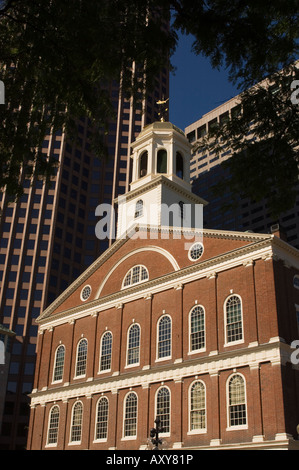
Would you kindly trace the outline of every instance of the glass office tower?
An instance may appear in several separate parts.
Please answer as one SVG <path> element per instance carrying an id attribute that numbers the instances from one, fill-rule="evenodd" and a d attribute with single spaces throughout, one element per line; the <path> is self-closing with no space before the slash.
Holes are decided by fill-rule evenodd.
<path id="1" fill-rule="evenodd" d="M 0 426 L 0 449 L 25 449 L 29 416 L 29 400 L 27 395 L 31 392 L 34 378 L 37 329 L 35 318 L 91 264 L 109 245 L 109 240 L 99 240 L 95 235 L 95 226 L 99 219 L 95 214 L 96 207 L 102 203 L 112 203 L 114 198 L 126 192 L 130 181 L 130 144 L 145 125 L 158 119 L 157 100 L 169 95 L 169 73 L 165 68 L 156 80 L 154 90 L 142 104 L 136 105 L 122 96 L 118 83 L 110 84 L 110 93 L 117 118 L 110 124 L 106 142 L 110 159 L 104 161 L 97 159 L 92 153 L 90 145 L 90 131 L 88 119 L 80 119 L 77 124 L 78 138 L 75 144 L 61 132 L 46 137 L 43 144 L 43 152 L 55 157 L 59 163 L 56 176 L 53 180 L 51 187 L 47 187 L 40 181 L 23 180 L 25 193 L 17 203 L 10 203 L 6 193 L 0 195 L 0 324 L 15 332 L 7 383 L 6 392 L 3 397 L 3 414 Z"/>

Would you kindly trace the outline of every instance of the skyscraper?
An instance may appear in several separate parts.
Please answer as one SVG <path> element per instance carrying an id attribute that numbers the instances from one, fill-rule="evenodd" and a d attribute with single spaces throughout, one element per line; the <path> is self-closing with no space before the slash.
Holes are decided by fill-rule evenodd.
<path id="1" fill-rule="evenodd" d="M 49 188 L 40 181 L 24 180 L 24 194 L 18 202 L 10 204 L 6 193 L 0 194 L 1 217 L 0 222 L 0 323 L 16 333 L 12 349 L 11 363 L 7 381 L 3 415 L 0 425 L 0 449 L 23 449 L 26 445 L 29 410 L 27 394 L 32 390 L 35 365 L 37 326 L 34 321 L 48 305 L 78 277 L 108 246 L 108 241 L 96 239 L 95 226 L 98 219 L 95 215 L 95 208 L 103 202 L 110 203 L 127 190 L 130 179 L 130 144 L 143 127 L 158 118 L 156 101 L 168 95 L 169 87 L 168 69 L 164 69 L 156 80 L 154 90 L 141 105 L 125 98 L 122 94 L 118 83 L 111 83 L 109 91 L 116 114 L 116 120 L 109 123 L 109 131 L 106 140 L 109 156 L 108 161 L 101 161 L 94 156 L 90 147 L 90 126 L 87 118 L 78 119 L 77 126 L 78 137 L 74 143 L 62 131 L 47 135 L 43 144 L 43 152 L 55 157 L 59 163 L 56 175 Z"/>
<path id="2" fill-rule="evenodd" d="M 213 187 L 218 182 L 230 179 L 229 171 L 222 167 L 221 163 L 231 157 L 231 152 L 229 148 L 224 148 L 220 156 L 213 151 L 203 150 L 193 152 L 190 174 L 193 185 L 193 191 L 210 202 L 204 209 L 204 226 L 213 229 L 252 231 L 260 233 L 269 233 L 279 227 L 285 234 L 286 241 L 296 248 L 299 248 L 299 190 L 294 207 L 281 215 L 278 220 L 273 218 L 266 201 L 252 201 L 248 197 L 240 199 L 234 208 L 228 206 L 232 199 L 232 195 L 229 190 L 220 197 L 214 194 Z M 228 119 L 235 113 L 240 112 L 238 96 L 215 108 L 187 127 L 185 131 L 190 142 L 194 144 L 202 139 L 213 126 L 218 125 Z M 252 131 L 248 129 L 249 139 Z M 227 209 L 222 210 L 226 205 Z"/>

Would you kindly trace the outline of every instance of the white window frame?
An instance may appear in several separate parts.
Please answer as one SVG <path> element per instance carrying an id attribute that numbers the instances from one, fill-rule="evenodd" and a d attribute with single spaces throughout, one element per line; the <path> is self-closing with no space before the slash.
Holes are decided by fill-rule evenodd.
<path id="1" fill-rule="evenodd" d="M 135 440 L 137 439 L 138 431 L 138 396 L 136 392 L 131 390 L 125 395 L 123 402 L 123 423 L 122 440 Z M 136 434 L 131 436 L 125 436 L 125 428 L 126 412 L 126 408 L 127 400 L 130 394 L 131 394 L 135 395 L 136 399 Z"/>
<path id="2" fill-rule="evenodd" d="M 141 327 L 139 323 L 137 323 L 133 322 L 129 327 L 127 331 L 127 336 L 126 355 L 126 366 L 124 367 L 128 368 L 135 367 L 140 365 L 140 361 L 141 341 Z M 128 363 L 129 355 L 129 338 L 131 329 L 135 326 L 137 326 L 139 329 L 139 337 L 138 356 L 138 362 L 137 362 L 130 364 Z"/>
<path id="3" fill-rule="evenodd" d="M 205 307 L 204 309 L 203 305 L 195 304 L 191 309 L 189 313 L 188 321 L 189 323 L 189 350 L 188 355 L 197 354 L 197 353 L 206 351 L 206 318 Z M 204 323 L 204 346 L 200 348 L 195 350 L 191 350 L 191 343 L 192 345 L 191 338 L 191 317 L 193 310 L 197 307 L 201 308 L 203 309 Z"/>
<path id="4" fill-rule="evenodd" d="M 109 329 L 102 334 L 100 341 L 100 352 L 99 363 L 99 367 L 98 374 L 102 374 L 104 373 L 111 372 L 112 363 L 113 341 L 113 335 L 111 331 Z M 110 368 L 105 369 L 101 369 L 101 363 L 103 351 L 103 339 L 106 334 L 110 334 L 109 333 L 111 334 L 111 347 L 110 364 Z"/>
<path id="5" fill-rule="evenodd" d="M 162 437 L 170 437 L 171 433 L 171 391 L 169 387 L 164 384 L 165 385 L 160 385 L 156 392 L 155 397 L 155 419 L 159 416 L 157 415 L 158 407 L 158 402 L 157 404 L 158 395 L 159 391 L 164 388 L 168 390 L 169 394 L 169 431 L 159 433 L 159 436 Z"/>
<path id="6" fill-rule="evenodd" d="M 140 265 L 136 265 L 129 269 L 129 270 L 124 277 L 121 289 L 125 289 L 142 283 L 147 282 L 149 279 L 149 273 L 147 268 L 143 265 L 139 264 Z M 139 274 L 139 281 L 133 283 L 132 281 L 132 277 L 134 268 L 138 268 L 140 269 Z M 147 274 L 147 278 L 145 279 L 141 279 L 142 273 L 142 268 L 146 270 Z M 127 277 L 130 273 L 131 275 L 131 279 L 130 284 L 126 285 L 125 286 L 125 281 Z"/>
<path id="7" fill-rule="evenodd" d="M 88 354 L 88 340 L 84 337 L 80 339 L 77 344 L 76 355 L 75 368 L 75 372 L 74 379 L 76 379 L 86 377 L 87 364 Z M 86 341 L 87 345 L 87 351 L 85 365 L 85 373 L 83 374 L 77 375 L 77 366 L 78 360 L 79 346 L 82 341 Z"/>
<path id="8" fill-rule="evenodd" d="M 207 433 L 207 400 L 206 385 L 203 380 L 199 379 L 196 379 L 190 384 L 188 392 L 188 430 L 187 434 L 189 435 L 198 434 L 202 434 Z M 191 394 L 193 386 L 197 383 L 201 383 L 202 384 L 204 388 L 205 398 L 205 409 L 204 407 L 205 413 L 205 427 L 200 429 L 191 429 L 191 411 L 192 413 L 191 404 Z"/>
<path id="9" fill-rule="evenodd" d="M 247 400 L 247 390 L 246 381 L 244 375 L 239 372 L 233 372 L 228 378 L 226 382 L 226 397 L 227 419 L 227 426 L 226 431 L 243 430 L 248 429 L 248 421 Z M 245 405 L 246 420 L 246 424 L 242 425 L 231 426 L 230 421 L 230 397 L 229 392 L 230 394 L 229 386 L 231 379 L 236 376 L 240 376 L 243 380 L 244 385 Z"/>
<path id="10" fill-rule="evenodd" d="M 109 426 L 109 400 L 107 396 L 105 394 L 98 399 L 96 406 L 95 421 L 94 440 L 93 442 L 96 443 L 107 442 L 108 438 Z M 107 417 L 107 427 L 106 438 L 98 438 L 96 437 L 97 433 L 98 417 L 98 408 L 101 400 L 103 400 L 106 399 L 107 401 L 108 406 Z"/>
<path id="11" fill-rule="evenodd" d="M 171 359 L 172 355 L 172 317 L 168 314 L 162 314 L 164 315 L 160 316 L 157 322 L 156 331 L 156 358 L 155 362 L 158 362 L 167 360 Z M 168 356 L 160 357 L 159 356 L 159 345 L 160 341 L 159 334 L 159 327 L 160 323 L 164 317 L 168 317 L 170 320 L 170 353 Z"/>
<path id="12" fill-rule="evenodd" d="M 70 426 L 69 443 L 69 445 L 81 445 L 82 441 L 83 424 L 84 410 L 84 406 L 81 400 L 77 400 L 73 405 L 72 409 Z M 80 440 L 73 441 L 72 438 L 72 434 L 73 422 L 75 406 L 79 403 L 80 403 L 82 408 L 81 423 L 81 427 Z"/>
<path id="13" fill-rule="evenodd" d="M 62 344 L 61 344 L 56 348 L 54 360 L 54 364 L 52 376 L 52 383 L 54 384 L 58 383 L 62 383 L 63 381 L 64 369 L 65 361 L 65 357 L 66 349 L 64 345 Z M 55 373 L 57 362 L 57 355 L 59 348 L 60 348 L 63 347 L 64 349 L 64 357 L 62 369 L 62 375 L 61 379 L 56 379 L 55 381 Z"/>
<path id="14" fill-rule="evenodd" d="M 90 285 L 85 285 L 82 289 L 80 294 L 80 298 L 82 302 L 86 302 L 90 297 L 92 292 L 92 289 Z M 86 288 L 89 288 L 90 290 L 89 296 L 85 299 L 83 297 L 83 293 Z"/>
<path id="15" fill-rule="evenodd" d="M 244 343 L 245 339 L 244 331 L 243 310 L 243 304 L 241 296 L 237 294 L 233 293 L 228 296 L 225 300 L 223 308 L 224 316 L 224 332 L 225 336 L 224 341 L 224 347 L 228 347 L 230 346 Z M 228 301 L 233 297 L 235 297 L 239 298 L 240 302 L 241 310 L 241 315 L 242 335 L 242 339 L 240 339 L 233 341 L 228 342 L 227 335 L 227 305 Z"/>
<path id="16" fill-rule="evenodd" d="M 60 408 L 59 405 L 55 404 L 51 407 L 51 408 L 49 412 L 48 419 L 47 439 L 46 443 L 46 447 L 57 447 L 58 443 L 59 433 L 60 412 Z M 49 439 L 50 425 L 52 413 L 54 408 L 58 408 L 59 412 L 58 419 L 57 433 L 56 438 L 56 442 L 54 443 L 49 443 Z"/>
<path id="17" fill-rule="evenodd" d="M 195 242 L 195 244 L 194 242 L 188 251 L 188 259 L 192 262 L 196 262 L 203 256 L 204 252 L 204 247 L 203 243 L 199 242 Z M 201 245 L 202 249 L 200 256 L 196 259 L 193 259 L 191 256 L 191 254 L 192 248 L 193 250 L 196 245 Z"/>

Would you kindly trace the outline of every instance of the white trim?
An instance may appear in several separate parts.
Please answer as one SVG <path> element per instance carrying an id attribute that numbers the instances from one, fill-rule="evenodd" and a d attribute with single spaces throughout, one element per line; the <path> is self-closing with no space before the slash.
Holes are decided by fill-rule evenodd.
<path id="1" fill-rule="evenodd" d="M 105 395 L 103 395 L 98 398 L 95 409 L 95 414 L 94 433 L 94 438 L 93 443 L 96 443 L 107 442 L 108 438 L 109 424 L 109 406 L 110 406 L 108 397 Z M 96 436 L 97 427 L 98 421 L 98 407 L 100 400 L 104 399 L 104 398 L 107 400 L 108 404 L 108 411 L 107 430 L 107 437 L 105 438 L 101 438 L 97 439 Z"/>
<path id="2" fill-rule="evenodd" d="M 197 377 L 190 385 L 188 391 L 188 430 L 187 435 L 202 434 L 207 433 L 207 400 L 206 385 L 204 381 L 198 378 Z M 199 429 L 195 429 L 191 430 L 191 390 L 193 386 L 193 385 L 198 382 L 204 385 L 205 401 L 205 428 Z"/>
<path id="3" fill-rule="evenodd" d="M 135 440 L 137 439 L 138 431 L 138 395 L 136 391 L 130 390 L 129 390 L 127 394 L 125 396 L 123 400 L 123 419 L 122 432 L 122 436 L 121 440 Z M 127 399 L 130 394 L 134 394 L 136 397 L 137 402 L 136 407 L 136 434 L 132 436 L 125 436 L 125 419 L 126 403 Z"/>
<path id="4" fill-rule="evenodd" d="M 208 357 L 201 358 L 194 362 L 193 360 L 184 362 L 179 364 L 169 364 L 164 368 L 156 370 L 150 369 L 141 371 L 137 374 L 131 375 L 123 374 L 116 377 L 109 377 L 87 383 L 80 383 L 75 387 L 64 387 L 49 389 L 45 391 L 37 391 L 31 394 L 31 407 L 38 405 L 44 405 L 48 403 L 68 400 L 81 396 L 111 392 L 116 393 L 120 390 L 139 386 L 146 388 L 151 384 L 163 381 L 181 380 L 186 377 L 208 374 L 216 374 L 223 370 L 236 368 L 238 369 L 245 366 L 256 367 L 261 363 L 267 362 L 274 363 L 282 363 L 284 356 L 288 358 L 290 363 L 290 357 L 292 352 L 291 347 L 277 340 L 275 343 L 271 342 L 253 348 L 222 353 Z"/>
<path id="5" fill-rule="evenodd" d="M 55 384 L 62 383 L 63 381 L 64 370 L 65 360 L 65 355 L 66 349 L 64 345 L 65 344 L 59 344 L 56 349 L 55 352 L 53 368 L 52 375 L 52 382 L 50 383 Z M 63 347 L 64 349 L 64 356 L 62 372 L 62 378 L 57 380 L 54 380 L 55 371 L 56 367 L 57 356 L 57 352 L 60 347 Z"/>
<path id="6" fill-rule="evenodd" d="M 140 361 L 141 343 L 141 327 L 139 323 L 132 322 L 129 326 L 127 330 L 127 334 L 126 351 L 126 363 L 125 368 L 129 368 L 133 367 L 138 366 L 140 365 Z M 128 364 L 128 355 L 129 337 L 129 333 L 132 327 L 135 326 L 136 324 L 139 328 L 139 339 L 138 358 L 138 362 L 132 364 Z"/>
<path id="7" fill-rule="evenodd" d="M 73 380 L 74 379 L 82 378 L 86 376 L 87 363 L 88 355 L 88 342 L 87 338 L 83 337 L 78 340 L 76 350 L 76 356 L 75 367 Z M 85 366 L 85 373 L 80 375 L 76 375 L 77 368 L 78 354 L 79 345 L 84 339 L 87 343 L 87 352 Z"/>
<path id="8" fill-rule="evenodd" d="M 81 445 L 82 439 L 83 426 L 84 408 L 83 402 L 80 400 L 76 400 L 73 405 L 72 407 L 70 425 L 69 440 L 68 445 Z M 76 441 L 72 441 L 71 439 L 72 435 L 73 419 L 75 405 L 78 403 L 81 403 L 82 407 L 82 412 L 81 429 L 81 433 L 80 440 Z"/>
<path id="9" fill-rule="evenodd" d="M 58 443 L 59 435 L 59 431 L 61 412 L 60 407 L 58 404 L 54 403 L 51 407 L 48 414 L 48 423 L 47 432 L 46 443 L 46 447 L 57 447 Z M 52 410 L 56 407 L 57 407 L 59 411 L 58 427 L 57 432 L 57 438 L 55 443 L 49 443 L 49 437 L 50 423 Z"/>
<path id="10" fill-rule="evenodd" d="M 155 396 L 155 419 L 157 416 L 157 400 L 158 392 L 162 389 L 164 388 L 168 390 L 169 394 L 169 431 L 167 432 L 163 432 L 159 433 L 159 436 L 162 437 L 169 437 L 171 434 L 171 419 L 172 415 L 171 404 L 171 392 L 170 388 L 166 385 L 162 383 L 161 384 L 156 391 Z"/>
<path id="11" fill-rule="evenodd" d="M 157 321 L 156 330 L 156 357 L 155 362 L 158 362 L 171 359 L 172 355 L 172 322 L 173 324 L 171 315 L 164 313 L 159 318 Z M 161 357 L 159 357 L 159 326 L 160 322 L 164 317 L 168 317 L 170 320 L 170 326 L 171 330 L 170 335 L 170 355 Z"/>
<path id="12" fill-rule="evenodd" d="M 84 286 L 81 291 L 80 295 L 80 299 L 82 302 L 86 302 L 90 297 L 92 292 L 92 287 L 88 284 Z M 90 290 L 90 292 L 87 298 L 85 300 L 83 297 L 83 291 L 87 288 L 91 289 Z"/>
<path id="13" fill-rule="evenodd" d="M 112 274 L 119 266 L 123 262 L 130 257 L 143 252 L 152 251 L 157 252 L 162 255 L 166 257 L 173 267 L 175 271 L 178 271 L 180 268 L 177 262 L 173 256 L 166 250 L 162 248 L 155 246 L 146 246 L 148 247 L 143 247 L 132 251 L 121 258 L 109 271 L 109 272 L 104 278 L 95 296 L 95 300 L 99 298 L 104 287 L 107 281 Z M 147 281 L 143 281 L 141 282 L 145 282 Z M 127 286 L 130 287 L 132 286 Z"/>
<path id="14" fill-rule="evenodd" d="M 192 263 L 196 262 L 203 256 L 204 252 L 204 246 L 202 242 L 195 242 L 195 244 L 194 242 L 188 251 L 188 258 Z M 191 256 L 191 252 L 192 250 L 195 246 L 196 245 L 201 245 L 202 249 L 202 251 L 200 255 L 197 259 L 193 259 Z"/>
<path id="15" fill-rule="evenodd" d="M 110 329 L 103 332 L 102 336 L 101 334 L 100 343 L 100 351 L 98 369 L 98 374 L 102 374 L 104 373 L 111 372 L 112 359 L 113 347 L 113 334 Z M 110 333 L 112 337 L 111 348 L 110 364 L 110 368 L 108 369 L 101 369 L 102 350 L 103 343 L 102 345 L 102 342 L 103 338 L 106 333 Z"/>
<path id="16" fill-rule="evenodd" d="M 230 374 L 231 375 L 227 378 L 226 385 L 226 400 L 227 420 L 227 426 L 226 431 L 242 430 L 247 429 L 248 429 L 248 422 L 247 401 L 247 391 L 246 380 L 243 374 L 237 371 Z M 244 383 L 245 401 L 246 420 L 246 424 L 244 425 L 231 426 L 230 423 L 230 418 L 229 411 L 230 407 L 229 402 L 229 383 L 232 377 L 234 377 L 235 376 L 239 376 L 243 379 Z"/>
<path id="17" fill-rule="evenodd" d="M 196 303 L 190 310 L 188 316 L 188 328 L 189 336 L 188 340 L 189 346 L 188 351 L 188 355 L 190 355 L 206 351 L 206 314 L 204 306 Z M 199 307 L 203 309 L 204 321 L 204 347 L 195 350 L 191 350 L 191 317 L 192 311 L 197 307 Z"/>
<path id="18" fill-rule="evenodd" d="M 235 293 L 231 293 L 225 300 L 223 305 L 224 323 L 224 336 L 225 334 L 224 341 L 224 347 L 227 347 L 244 343 L 245 342 L 244 333 L 243 311 L 243 304 L 242 299 L 240 295 Z M 227 310 L 226 308 L 228 300 L 233 297 L 235 297 L 239 298 L 241 306 L 241 313 L 242 333 L 242 339 L 240 339 L 233 341 L 228 342 L 227 339 Z"/>

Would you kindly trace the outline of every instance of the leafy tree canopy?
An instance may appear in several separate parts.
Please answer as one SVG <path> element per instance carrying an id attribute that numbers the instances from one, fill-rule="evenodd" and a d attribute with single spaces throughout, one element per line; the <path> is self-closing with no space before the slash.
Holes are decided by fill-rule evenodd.
<path id="1" fill-rule="evenodd" d="M 181 31 L 194 37 L 193 51 L 209 56 L 214 67 L 223 66 L 229 68 L 231 80 L 238 82 L 242 91 L 271 75 L 282 86 L 281 75 L 275 73 L 281 68 L 289 66 L 298 57 L 298 0 L 235 0 L 231 2 L 224 0 L 148 0 L 144 1 L 108 0 L 0 0 L 0 78 L 5 83 L 6 105 L 0 105 L 1 120 L 0 157 L 0 186 L 14 196 L 23 192 L 19 180 L 20 170 L 30 175 L 34 174 L 47 178 L 53 170 L 53 163 L 38 150 L 49 128 L 57 129 L 66 128 L 69 134 L 74 126 L 73 116 L 88 116 L 94 131 L 94 150 L 99 156 L 102 152 L 102 130 L 113 112 L 107 88 L 108 82 L 121 79 L 124 92 L 136 97 L 150 89 L 155 76 L 168 61 L 177 44 L 177 32 Z M 239 192 L 238 181 L 251 192 L 260 187 L 259 173 L 260 155 L 267 155 L 263 162 L 263 175 L 267 174 L 267 181 L 273 177 L 280 191 L 295 184 L 298 173 L 294 143 L 297 139 L 295 125 L 288 124 L 297 116 L 298 107 L 291 105 L 286 92 L 291 82 L 286 82 L 284 94 L 272 94 L 266 84 L 266 89 L 254 88 L 254 105 L 249 105 L 250 91 L 241 96 L 241 109 L 247 109 L 246 115 L 221 130 L 223 138 L 233 142 L 235 155 L 243 154 L 241 159 L 230 158 L 238 163 L 231 167 L 233 186 Z M 270 148 L 265 149 L 266 139 L 256 138 L 258 153 L 242 139 L 247 125 L 254 120 L 263 122 L 264 127 L 256 126 L 262 133 L 272 130 L 275 138 L 278 126 L 281 134 L 279 153 L 277 143 L 270 139 Z M 245 156 L 251 159 L 252 185 L 245 184 L 241 170 Z M 132 62 L 138 64 L 139 74 L 132 74 Z M 291 193 L 285 196 L 285 205 L 290 204 Z M 172 19 L 170 28 L 165 27 L 169 20 L 169 11 Z M 271 172 L 273 168 L 279 169 L 276 175 Z M 264 101 L 256 94 L 259 89 Z"/>

